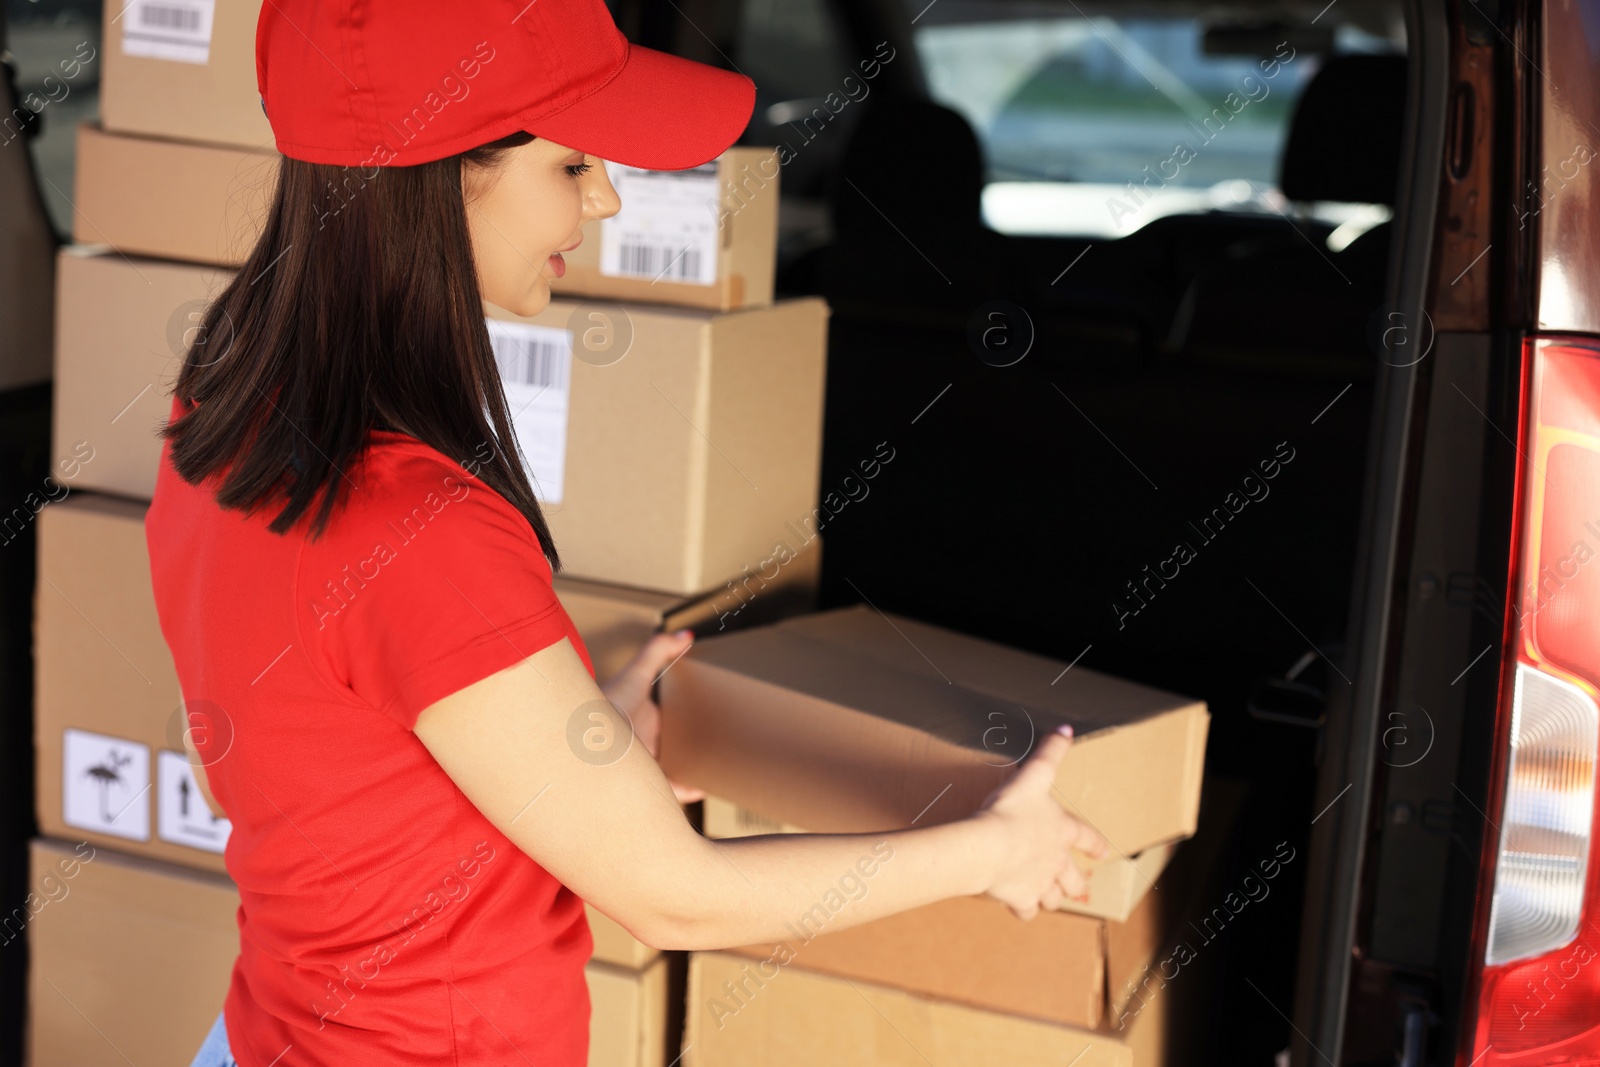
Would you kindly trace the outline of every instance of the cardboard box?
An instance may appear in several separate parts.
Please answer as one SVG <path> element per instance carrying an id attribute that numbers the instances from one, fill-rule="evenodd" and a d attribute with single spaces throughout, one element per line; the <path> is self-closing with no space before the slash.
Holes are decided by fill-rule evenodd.
<path id="1" fill-rule="evenodd" d="M 769 308 L 720 313 L 556 300 L 530 320 L 491 307 L 511 346 L 526 353 L 548 344 L 571 347 L 570 403 L 560 416 L 566 423 L 563 461 L 530 460 L 568 576 L 690 596 L 752 572 L 770 578 L 820 530 L 818 499 L 828 308 L 821 299 L 780 301 Z M 549 394 L 546 382 L 506 390 L 513 411 Z M 542 416 L 540 425 L 516 430 L 526 453 L 551 423 Z"/>
<path id="2" fill-rule="evenodd" d="M 1013 1067 L 1156 1067 L 1165 1062 L 1167 1000 L 1157 999 L 1125 1028 L 1077 1029 L 936 1000 L 871 983 L 808 973 L 794 966 L 759 972 L 745 959 L 724 953 L 693 953 L 690 960 L 683 1063 L 688 1067 L 884 1067 L 924 1067 L 928 1064 L 1002 1064 Z"/>
<path id="3" fill-rule="evenodd" d="M 701 642 L 661 680 L 659 701 L 674 728 L 663 735 L 661 763 L 668 776 L 777 819 L 818 832 L 869 832 L 949 821 L 970 814 L 1010 774 L 1038 737 L 1069 721 L 1077 737 L 1058 774 L 1056 794 L 1066 808 L 1099 830 L 1124 858 L 1195 832 L 1209 716 L 1203 703 L 862 606 L 797 618 Z"/>
<path id="4" fill-rule="evenodd" d="M 84 244 L 108 244 L 126 254 L 235 266 L 243 264 L 262 230 L 276 181 L 279 159 L 276 152 L 168 141 L 109 133 L 94 124 L 83 124 L 78 129 L 74 192 L 73 239 Z"/>
<path id="5" fill-rule="evenodd" d="M 699 171 L 637 176 L 631 170 L 617 175 L 625 206 L 619 216 L 586 224 L 580 246 L 564 254 L 567 274 L 551 283 L 556 296 L 664 304 L 718 311 L 765 307 L 773 304 L 779 167 L 772 149 L 735 147 Z M 109 244 L 123 253 L 237 267 L 242 265 L 262 231 L 277 177 L 279 157 L 270 141 L 237 145 L 161 139 L 144 134 L 116 133 L 96 124 L 82 124 L 78 130 L 73 237 L 83 244 Z M 649 184 L 688 184 L 702 184 L 692 208 L 659 202 Z M 703 261 L 705 281 L 678 277 L 683 267 Z M 687 213 L 691 233 L 674 238 L 673 220 Z"/>
<path id="6" fill-rule="evenodd" d="M 146 0 L 105 0 L 103 20 L 100 114 L 107 130 L 183 140 L 272 149 L 275 142 L 261 102 L 256 80 L 255 35 L 261 0 L 218 0 L 214 3 L 183 2 L 161 4 Z M 177 8 L 194 12 L 177 26 L 160 16 Z"/>
<path id="7" fill-rule="evenodd" d="M 676 1056 L 676 1051 L 669 1057 L 668 1015 L 668 959 L 660 958 L 642 972 L 634 972 L 592 963 L 585 969 L 591 1000 L 589 1067 L 663 1067 Z"/>
<path id="8" fill-rule="evenodd" d="M 128 1063 L 188 1065 L 221 1010 L 239 948 L 236 920 L 237 892 L 226 878 L 121 856 L 103 847 L 77 853 L 71 843 L 35 840 L 31 845 L 30 889 L 46 902 L 28 922 L 29 972 L 27 1062 L 35 1067 L 125 1067 Z"/>
<path id="9" fill-rule="evenodd" d="M 183 751 L 182 696 L 171 657 L 160 631 L 150 580 L 143 526 L 145 503 L 75 492 L 41 511 L 36 609 L 36 808 L 42 832 L 224 874 L 223 850 L 229 826 L 210 817 Z M 594 959 L 633 969 L 644 968 L 661 954 L 591 907 Z"/>
<path id="10" fill-rule="evenodd" d="M 592 960 L 611 965 L 616 969 L 632 972 L 642 971 L 661 958 L 662 954 L 658 949 L 645 945 L 614 920 L 586 903 L 585 907 L 593 941 Z"/>
<path id="11" fill-rule="evenodd" d="M 852 927 L 830 931 L 816 912 L 794 920 L 795 936 L 790 942 L 736 948 L 731 953 L 756 962 L 789 960 L 784 968 L 876 983 L 954 1004 L 1098 1030 L 1155 1009 L 1157 1001 L 1171 1000 L 1181 1007 L 1167 1016 L 1176 1020 L 1194 1011 L 1195 989 L 1203 987 L 1217 950 L 1206 949 L 1247 905 L 1239 894 L 1238 872 L 1224 865 L 1248 790 L 1233 780 L 1218 779 L 1209 784 L 1195 836 L 1177 847 L 1170 865 L 1124 923 L 1065 913 L 1042 914 L 1024 924 L 995 901 L 982 897 L 952 899 Z"/>
<path id="12" fill-rule="evenodd" d="M 972 1007 L 1092 1029 L 1119 1015 L 1160 948 L 1182 887 L 1157 888 L 1148 893 L 1124 924 L 1067 912 L 1043 913 L 1027 923 L 1017 919 L 1003 903 L 984 897 L 954 898 L 844 929 L 829 931 L 825 911 L 796 916 L 789 925 L 792 936 L 779 943 L 765 943 L 728 950 L 760 965 L 788 961 L 784 966 L 879 984 Z"/>
<path id="13" fill-rule="evenodd" d="M 57 457 L 71 456 L 80 441 L 93 451 L 94 459 L 84 464 L 73 486 L 147 499 L 153 494 L 160 453 L 159 430 L 170 412 L 170 395 L 184 350 L 205 308 L 226 283 L 230 273 L 210 268 L 131 259 L 81 246 L 64 248 L 57 257 L 56 333 L 53 450 Z"/>
<path id="14" fill-rule="evenodd" d="M 702 638 L 815 610 L 820 580 L 822 537 L 816 537 L 769 580 L 752 573 L 699 596 L 686 597 L 557 576 L 553 586 L 584 640 L 598 679 L 605 680 L 619 671 L 653 633 L 690 629 Z"/>
<path id="15" fill-rule="evenodd" d="M 36 1067 L 123 1067 L 127 1064 L 188 1064 L 222 1008 L 238 948 L 237 891 L 227 878 L 57 841 L 37 840 L 31 844 L 32 889 L 25 928 L 30 947 L 28 1062 Z M 667 960 L 659 959 L 641 974 L 591 963 L 586 969 L 591 1000 L 589 1067 L 659 1067 L 666 1062 Z"/>
<path id="16" fill-rule="evenodd" d="M 1057 913 L 1002 927 L 974 908 L 983 898 L 956 899 L 942 915 L 919 916 L 917 911 L 822 935 L 798 947 L 786 965 L 771 952 L 691 953 L 684 1063 L 708 1067 L 799 1067 L 815 1063 L 904 1065 L 998 1063 L 1013 1067 L 1108 1064 L 1148 1067 L 1184 1060 L 1174 1051 L 1210 1025 L 1207 984 L 1216 980 L 1219 949 L 1207 947 L 1246 905 L 1238 903 L 1240 870 L 1224 865 L 1249 789 L 1237 780 L 1209 781 L 1195 836 L 1179 847 L 1167 872 L 1126 924 Z M 1088 939 L 1074 946 L 1069 934 L 1093 925 L 1103 932 L 1107 1010 L 1094 1028 L 1073 1028 L 1028 1015 L 1054 985 L 1080 983 L 1084 972 L 1075 961 L 1096 951 Z M 966 1002 L 916 992 L 935 975 L 959 982 L 961 966 L 971 966 Z M 868 974 L 858 966 L 868 961 L 879 969 Z M 1045 951 L 1026 943 L 1037 935 Z"/>
<path id="17" fill-rule="evenodd" d="M 40 512 L 35 636 L 36 694 L 36 810 L 42 832 L 223 874 L 228 822 L 210 817 L 183 751 L 182 696 L 171 658 L 160 631 L 149 575 L 142 502 L 74 492 Z M 714 597 L 669 605 L 674 610 L 662 616 L 664 597 L 559 580 L 558 592 L 597 664 L 625 662 L 649 634 L 650 619 L 715 626 Z M 660 956 L 602 913 L 589 908 L 595 960 L 638 971 Z M 781 589 L 775 587 L 760 610 L 770 612 L 814 592 L 820 546 L 797 558 Z"/>
<path id="18" fill-rule="evenodd" d="M 557 295 L 668 304 L 719 311 L 768 306 L 773 301 L 780 174 L 779 156 L 773 148 L 735 146 L 709 164 L 691 171 L 649 172 L 607 164 L 623 206 L 616 217 L 587 223 L 579 248 L 563 254 L 567 273 L 551 285 Z"/>
<path id="19" fill-rule="evenodd" d="M 43 833 L 219 872 L 229 825 L 210 817 L 183 751 L 182 697 L 173 663 L 157 622 L 143 531 L 144 504 L 74 492 L 40 512 L 35 629 L 35 726 L 37 819 Z"/>
<path id="20" fill-rule="evenodd" d="M 1100 860 L 1081 859 L 1084 869 L 1090 872 L 1088 901 L 1084 902 L 1064 901 L 1059 910 L 1125 923 L 1138 904 L 1154 886 L 1174 853 L 1177 844 L 1168 842 L 1147 848 L 1137 856 L 1125 858 L 1110 852 Z M 765 817 L 721 798 L 708 796 L 702 803 L 702 833 L 709 838 L 728 838 L 764 834 L 805 832 L 802 828 Z"/>
<path id="21" fill-rule="evenodd" d="M 533 320 L 505 319 L 500 344 L 517 368 L 538 366 L 555 377 L 540 383 L 514 381 L 507 392 L 568 576 L 687 596 L 698 595 L 727 581 L 772 580 L 816 534 L 827 513 L 817 509 L 827 317 L 823 300 L 803 299 L 727 314 L 556 301 Z M 76 485 L 148 500 L 160 464 L 157 429 L 164 424 L 188 332 L 229 276 L 224 270 L 92 254 L 78 246 L 58 257 L 55 441 L 57 454 L 70 455 L 72 444 L 85 440 L 97 451 Z M 602 334 L 623 349 L 600 353 L 589 346 Z"/>

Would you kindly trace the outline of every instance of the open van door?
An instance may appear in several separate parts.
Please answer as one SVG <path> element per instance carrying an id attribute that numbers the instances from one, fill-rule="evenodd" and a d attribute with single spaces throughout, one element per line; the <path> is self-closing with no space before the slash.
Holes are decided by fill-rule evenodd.
<path id="1" fill-rule="evenodd" d="M 1600 255 L 1600 233 L 1591 210 L 1600 142 L 1600 10 L 1593 4 L 1423 4 L 1412 12 L 1411 160 L 1400 199 L 1404 238 L 1390 272 L 1395 305 L 1376 327 L 1384 378 L 1370 453 L 1361 568 L 1350 632 L 1352 690 L 1329 715 L 1303 929 L 1293 1063 L 1512 1064 L 1600 1063 L 1600 870 L 1592 856 L 1600 682 L 1600 568 L 1587 565 L 1600 551 Z"/>

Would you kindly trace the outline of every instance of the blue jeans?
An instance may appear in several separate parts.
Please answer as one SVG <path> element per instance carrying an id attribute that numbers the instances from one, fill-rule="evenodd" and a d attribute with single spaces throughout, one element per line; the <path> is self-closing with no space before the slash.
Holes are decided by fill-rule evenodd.
<path id="1" fill-rule="evenodd" d="M 189 1067 L 238 1067 L 229 1046 L 223 1013 L 219 1014 Z"/>

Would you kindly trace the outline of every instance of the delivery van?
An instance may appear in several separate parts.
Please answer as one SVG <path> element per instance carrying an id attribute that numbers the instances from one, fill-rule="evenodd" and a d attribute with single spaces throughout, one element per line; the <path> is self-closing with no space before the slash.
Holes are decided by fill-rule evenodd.
<path id="1" fill-rule="evenodd" d="M 1571 1063 L 1600 1055 L 1600 867 L 1591 859 L 1600 651 L 1592 558 L 1599 547 L 1600 241 L 1588 216 L 1600 130 L 1594 5 L 1467 3 L 1111 4 L 901 0 L 843 4 L 746 1 L 740 18 L 687 14 L 764 90 L 750 138 L 791 147 L 780 288 L 826 295 L 832 310 L 823 485 L 839 489 L 823 575 L 826 601 L 875 605 L 1205 699 L 1213 714 L 1207 773 L 1250 785 L 1231 856 L 1239 878 L 1283 841 L 1301 857 L 1205 953 L 1217 954 L 1209 1024 L 1173 1036 L 1185 1062 L 1319 1064 Z M 898 456 L 874 481 L 844 492 L 854 463 L 886 440 Z M 680 18 L 663 31 L 700 57 L 713 47 Z"/>
<path id="2" fill-rule="evenodd" d="M 778 296 L 823 295 L 831 308 L 822 467 L 823 607 L 863 604 L 1205 701 L 1212 715 L 1205 780 L 1243 792 L 1219 884 L 1229 923 L 1196 944 L 1191 974 L 1207 1005 L 1166 1037 L 1172 1063 L 1486 1066 L 1600 1063 L 1600 866 L 1592 854 L 1600 712 L 1600 248 L 1600 223 L 1586 220 L 1600 188 L 1600 5 L 1482 0 L 1287 0 L 1274 4 L 1177 0 L 614 0 L 612 13 L 633 41 L 744 71 L 759 87 L 746 144 L 777 147 L 780 177 Z M 37 360 L 49 296 L 45 206 L 66 231 L 60 152 L 35 152 L 36 185 L 0 184 L 0 320 Z M 57 136 L 46 108 L 18 142 Z M 1247 881 L 1269 860 L 1280 873 L 1268 886 Z"/>

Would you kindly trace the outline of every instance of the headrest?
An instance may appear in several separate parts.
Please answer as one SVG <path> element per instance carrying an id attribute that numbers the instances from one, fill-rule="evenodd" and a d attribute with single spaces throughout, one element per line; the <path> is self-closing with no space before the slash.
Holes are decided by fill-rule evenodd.
<path id="1" fill-rule="evenodd" d="M 1280 189 L 1292 201 L 1338 201 L 1393 204 L 1398 178 L 1406 84 L 1406 58 L 1401 56 L 1348 55 L 1330 58 L 1305 89 L 1294 110 L 1280 170 Z"/>
<path id="2" fill-rule="evenodd" d="M 886 221 L 905 232 L 927 231 L 929 227 L 964 229 L 981 227 L 981 198 L 985 175 L 982 151 L 973 128 L 961 114 L 931 101 L 884 97 L 865 108 L 844 152 L 834 197 L 834 223 L 838 233 L 853 236 L 887 229 Z"/>

